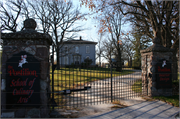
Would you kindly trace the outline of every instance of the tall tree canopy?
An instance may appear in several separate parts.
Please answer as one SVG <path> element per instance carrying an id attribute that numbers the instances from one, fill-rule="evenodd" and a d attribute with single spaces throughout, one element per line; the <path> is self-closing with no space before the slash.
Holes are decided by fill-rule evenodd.
<path id="1" fill-rule="evenodd" d="M 156 38 L 157 36 L 160 40 L 161 44 L 165 47 L 170 48 L 175 50 L 172 60 L 173 60 L 174 73 L 177 73 L 177 60 L 176 55 L 179 49 L 179 1 L 169 1 L 149 0 L 120 0 L 99 0 L 101 1 L 93 0 L 81 0 L 81 3 L 84 4 L 90 8 L 91 10 L 95 10 L 96 12 L 100 12 L 108 8 L 106 7 L 113 6 L 114 11 L 115 10 L 119 10 L 123 14 L 127 21 L 129 21 L 138 28 L 140 32 L 146 35 L 152 39 Z M 173 79 L 177 80 L 177 76 L 175 79 L 175 76 Z"/>
<path id="2" fill-rule="evenodd" d="M 90 9 L 94 9 L 96 17 L 93 17 L 99 22 L 98 26 L 99 30 L 97 31 L 100 33 L 109 34 L 109 37 L 108 42 L 110 42 L 114 47 L 114 51 L 112 52 L 115 52 L 117 61 L 116 65 L 117 67 L 115 68 L 119 71 L 122 71 L 122 67 L 121 54 L 121 46 L 120 42 L 121 38 L 121 28 L 123 23 L 122 20 L 123 16 L 119 10 L 113 8 L 113 6 L 106 7 L 104 8 L 100 8 L 107 2 L 103 1 L 96 1 L 99 6 L 99 8 L 94 8 L 93 6 L 89 6 Z M 85 2 L 85 5 L 87 5 L 87 2 Z M 97 12 L 100 10 L 100 13 Z M 84 4 L 83 1 L 82 4 Z M 102 45 L 105 46 L 105 45 L 106 44 Z M 109 48 L 108 46 L 107 48 Z M 108 52 L 107 54 L 109 54 Z M 104 56 L 105 58 L 105 55 Z"/>
<path id="3" fill-rule="evenodd" d="M 128 20 L 138 27 L 141 32 L 147 35 L 151 38 L 153 39 L 155 36 L 156 33 L 157 35 L 161 41 L 162 45 L 169 48 L 173 48 L 177 50 L 179 46 L 178 41 L 179 43 L 179 1 L 166 1 L 150 0 L 152 1 L 140 0 L 142 1 L 136 0 L 129 1 L 121 0 L 103 0 L 99 1 L 95 0 L 81 0 L 81 3 L 86 5 L 87 7 L 88 5 L 90 9 L 95 9 L 97 12 L 102 11 L 108 7 L 113 5 L 113 9 L 115 9 L 120 10 L 123 15 L 126 16 L 127 20 Z"/>
<path id="4" fill-rule="evenodd" d="M 53 35 L 52 36 L 53 40 L 53 45 L 54 43 L 57 59 L 57 69 L 60 69 L 59 62 L 60 64 L 60 54 L 63 54 L 59 52 L 61 51 L 64 52 L 63 48 L 62 50 L 63 42 L 63 41 L 69 39 L 74 38 L 74 33 L 79 32 L 83 30 L 81 26 L 80 25 L 76 25 L 75 27 L 75 24 L 78 20 L 83 19 L 86 14 L 81 14 L 79 8 L 73 6 L 73 4 L 71 1 L 57 0 L 45 0 L 47 1 L 41 0 L 37 0 L 36 4 L 33 4 L 31 0 L 31 5 L 33 9 L 37 15 L 37 18 L 40 20 L 43 27 L 43 32 L 48 32 Z M 66 54 L 62 53 L 65 55 L 68 55 Z"/>

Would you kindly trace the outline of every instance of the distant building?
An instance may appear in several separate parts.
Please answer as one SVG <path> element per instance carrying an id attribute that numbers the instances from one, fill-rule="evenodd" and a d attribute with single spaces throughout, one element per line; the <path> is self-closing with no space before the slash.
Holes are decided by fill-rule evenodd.
<path id="1" fill-rule="evenodd" d="M 61 66 L 70 65 L 72 64 L 79 65 L 87 58 L 92 59 L 92 61 L 93 61 L 91 65 L 95 65 L 96 64 L 95 61 L 95 44 L 96 46 L 97 42 L 88 41 L 84 40 L 83 41 L 81 37 L 80 38 L 79 40 L 71 40 L 65 41 L 64 40 L 63 45 L 60 52 L 60 64 Z"/>

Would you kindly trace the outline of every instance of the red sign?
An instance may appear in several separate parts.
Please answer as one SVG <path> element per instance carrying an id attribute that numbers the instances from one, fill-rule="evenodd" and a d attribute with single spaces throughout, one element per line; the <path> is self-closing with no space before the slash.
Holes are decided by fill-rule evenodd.
<path id="1" fill-rule="evenodd" d="M 160 89 L 165 88 L 172 88 L 172 78 L 171 74 L 172 76 L 171 69 L 171 63 L 168 61 L 164 59 L 161 60 L 160 59 L 156 66 L 156 79 L 157 83 L 156 88 L 158 89 L 162 88 Z"/>

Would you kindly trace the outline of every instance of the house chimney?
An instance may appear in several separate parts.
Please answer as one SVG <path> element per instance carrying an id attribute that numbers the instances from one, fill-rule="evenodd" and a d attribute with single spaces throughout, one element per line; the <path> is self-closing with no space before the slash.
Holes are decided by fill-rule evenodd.
<path id="1" fill-rule="evenodd" d="M 80 40 L 82 40 L 82 37 L 80 35 Z"/>

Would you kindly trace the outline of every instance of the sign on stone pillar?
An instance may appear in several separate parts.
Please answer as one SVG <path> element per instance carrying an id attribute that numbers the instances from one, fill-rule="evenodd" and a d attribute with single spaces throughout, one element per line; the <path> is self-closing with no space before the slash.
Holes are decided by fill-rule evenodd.
<path id="1" fill-rule="evenodd" d="M 156 66 L 156 79 L 157 83 L 156 87 L 157 89 L 172 88 L 172 77 L 171 64 L 168 60 L 162 59 L 163 60 L 159 60 Z"/>
<path id="2" fill-rule="evenodd" d="M 148 92 L 143 94 L 151 96 L 172 96 L 172 73 L 178 73 L 176 72 L 172 72 L 172 68 L 171 64 L 172 62 L 172 58 L 174 50 L 163 46 L 162 45 L 160 42 L 161 41 L 160 38 L 157 37 L 157 34 L 155 34 L 155 38 L 153 40 L 153 45 L 149 47 L 146 49 L 139 51 L 141 52 L 142 60 L 142 77 L 143 81 L 142 83 L 143 87 L 143 91 L 141 92 Z M 143 66 L 146 64 L 148 64 L 146 68 Z M 146 75 L 147 74 L 149 75 Z"/>
<path id="3" fill-rule="evenodd" d="M 30 107 L 39 107 L 40 105 L 40 93 L 39 95 L 40 89 L 40 62 L 32 55 L 24 51 L 21 52 L 12 56 L 12 58 L 8 59 L 6 63 L 6 92 L 7 90 L 6 96 L 6 100 L 7 100 L 6 104 L 8 109 L 10 108 L 23 107 L 21 106 Z"/>
<path id="4" fill-rule="evenodd" d="M 50 54 L 49 49 L 52 42 L 52 37 L 48 34 L 40 33 L 35 30 L 37 24 L 32 18 L 24 20 L 24 30 L 13 33 L 2 33 L 3 44 L 2 61 L 1 69 L 2 73 L 1 101 L 2 103 L 1 110 L 2 108 L 2 113 L 1 117 L 7 118 L 8 117 L 6 113 L 8 112 L 9 114 L 14 113 L 13 117 L 18 118 L 28 118 L 32 117 L 41 118 L 48 118 L 50 109 L 50 96 L 47 95 L 50 94 L 50 78 L 49 80 L 50 73 L 49 56 Z M 35 111 L 37 113 L 30 113 Z"/>

